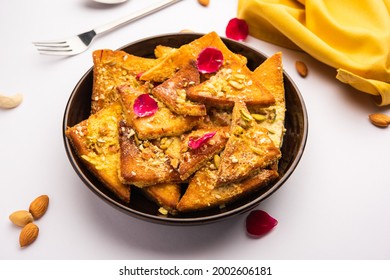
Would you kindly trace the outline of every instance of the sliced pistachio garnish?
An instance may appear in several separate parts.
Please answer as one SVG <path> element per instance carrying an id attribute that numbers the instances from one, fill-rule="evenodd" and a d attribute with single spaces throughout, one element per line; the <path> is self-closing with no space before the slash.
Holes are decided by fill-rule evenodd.
<path id="1" fill-rule="evenodd" d="M 242 109 L 240 111 L 241 115 L 244 120 L 249 122 L 253 120 L 253 119 L 252 115 L 248 112 Z"/>
<path id="2" fill-rule="evenodd" d="M 252 146 L 250 146 L 251 150 L 255 153 L 259 155 L 265 154 L 264 153 L 264 151 L 262 149 Z"/>
<path id="3" fill-rule="evenodd" d="M 266 116 L 261 114 L 251 114 L 251 115 L 256 121 L 261 122 L 265 120 L 266 120 Z"/>
<path id="4" fill-rule="evenodd" d="M 217 169 L 219 168 L 220 162 L 221 160 L 219 155 L 217 153 L 215 156 L 214 154 L 214 158 L 213 161 L 214 159 L 214 164 Z"/>

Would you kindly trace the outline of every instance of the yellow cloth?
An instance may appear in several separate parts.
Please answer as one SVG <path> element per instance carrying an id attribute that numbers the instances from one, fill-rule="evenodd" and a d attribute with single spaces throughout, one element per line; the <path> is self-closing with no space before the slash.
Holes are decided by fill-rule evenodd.
<path id="1" fill-rule="evenodd" d="M 238 1 L 237 17 L 246 20 L 251 35 L 260 39 L 285 47 L 303 50 L 318 60 L 332 67 L 337 69 L 337 79 L 354 87 L 359 90 L 377 96 L 378 105 L 390 105 L 390 0 L 242 0 Z"/>

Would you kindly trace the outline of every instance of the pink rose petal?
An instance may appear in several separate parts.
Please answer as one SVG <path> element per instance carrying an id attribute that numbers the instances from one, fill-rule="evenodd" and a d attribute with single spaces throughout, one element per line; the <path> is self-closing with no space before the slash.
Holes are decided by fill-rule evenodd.
<path id="1" fill-rule="evenodd" d="M 223 56 L 222 52 L 218 49 L 213 47 L 207 47 L 200 52 L 197 58 L 197 63 L 196 61 L 197 67 L 199 72 L 204 73 L 211 73 L 215 72 L 222 66 L 223 60 Z"/>
<path id="2" fill-rule="evenodd" d="M 244 41 L 247 37 L 249 33 L 249 29 L 247 24 L 245 20 L 240 19 L 236 18 L 232 18 L 229 22 L 226 28 L 226 37 L 237 41 Z"/>
<path id="3" fill-rule="evenodd" d="M 247 216 L 246 223 L 246 227 L 247 233 L 250 237 L 257 238 L 258 238 L 272 230 L 278 223 L 278 221 L 272 217 L 267 213 L 265 211 L 259 210 L 254 210 Z"/>
<path id="4" fill-rule="evenodd" d="M 141 72 L 136 75 L 136 80 L 140 80 L 140 78 L 143 74 L 145 72 Z"/>
<path id="5" fill-rule="evenodd" d="M 151 97 L 147 94 L 141 94 L 141 95 L 137 97 L 135 101 L 133 106 L 134 112 L 138 117 L 143 117 L 150 116 L 154 115 L 157 111 L 158 109 L 158 105 L 156 101 Z"/>
<path id="6" fill-rule="evenodd" d="M 202 137 L 197 138 L 191 137 L 189 139 L 188 146 L 192 149 L 194 150 L 199 148 L 202 146 L 211 138 L 217 133 L 215 132 L 205 133 Z"/>

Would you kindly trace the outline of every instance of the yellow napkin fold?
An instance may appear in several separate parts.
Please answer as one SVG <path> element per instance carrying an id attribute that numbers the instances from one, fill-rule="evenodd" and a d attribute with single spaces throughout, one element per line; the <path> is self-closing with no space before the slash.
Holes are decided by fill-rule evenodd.
<path id="1" fill-rule="evenodd" d="M 390 105 L 390 0 L 238 0 L 237 17 L 246 20 L 249 26 L 250 34 L 255 37 L 284 47 L 303 50 L 318 60 L 332 67 L 337 69 L 337 79 L 354 87 L 359 90 L 376 96 L 378 105 Z"/>

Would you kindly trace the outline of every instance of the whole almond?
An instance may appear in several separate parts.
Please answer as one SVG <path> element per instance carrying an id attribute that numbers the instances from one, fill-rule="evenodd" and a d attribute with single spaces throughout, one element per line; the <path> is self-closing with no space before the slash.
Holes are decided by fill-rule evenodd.
<path id="1" fill-rule="evenodd" d="M 390 123 L 390 116 L 380 113 L 369 114 L 369 119 L 371 122 L 373 124 L 379 127 L 387 127 Z"/>
<path id="2" fill-rule="evenodd" d="M 306 77 L 308 74 L 308 69 L 305 63 L 301 61 L 296 61 L 295 66 L 298 73 L 301 77 Z"/>
<path id="3" fill-rule="evenodd" d="M 23 227 L 29 223 L 33 222 L 33 217 L 31 213 L 29 211 L 25 210 L 20 210 L 13 212 L 9 217 L 10 221 L 14 224 L 18 226 Z"/>
<path id="4" fill-rule="evenodd" d="M 11 109 L 16 107 L 21 104 L 23 98 L 22 94 L 19 94 L 19 93 L 12 96 L 7 96 L 0 94 L 0 108 L 7 109 Z"/>
<path id="5" fill-rule="evenodd" d="M 49 197 L 46 195 L 41 195 L 32 201 L 29 207 L 29 210 L 32 215 L 34 219 L 38 219 L 42 217 L 44 215 L 48 208 L 49 201 Z"/>
<path id="6" fill-rule="evenodd" d="M 208 6 L 210 2 L 210 0 L 198 0 L 199 3 L 203 6 Z"/>
<path id="7" fill-rule="evenodd" d="M 29 245 L 34 242 L 37 238 L 39 233 L 39 229 L 37 225 L 33 223 L 29 223 L 25 226 L 24 226 L 20 233 L 19 237 L 19 241 L 20 247 L 25 247 Z"/>

